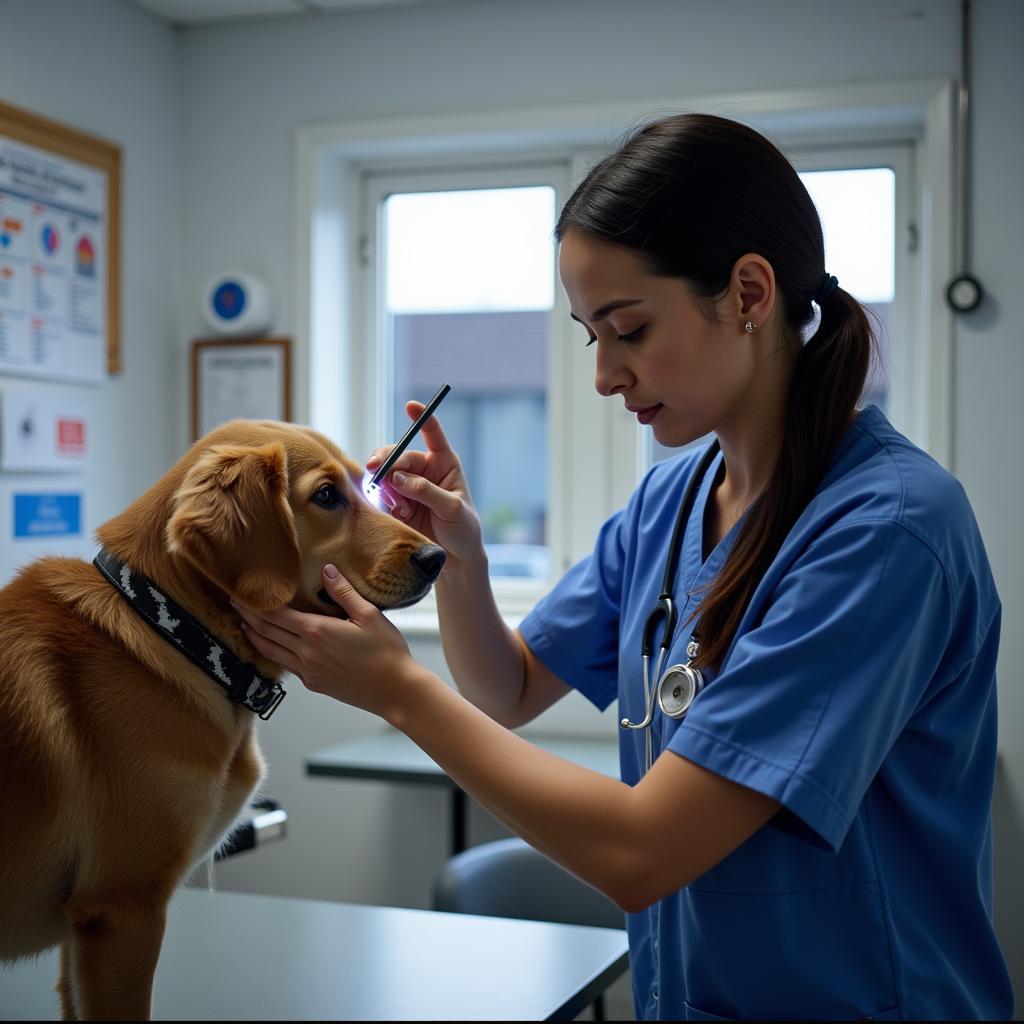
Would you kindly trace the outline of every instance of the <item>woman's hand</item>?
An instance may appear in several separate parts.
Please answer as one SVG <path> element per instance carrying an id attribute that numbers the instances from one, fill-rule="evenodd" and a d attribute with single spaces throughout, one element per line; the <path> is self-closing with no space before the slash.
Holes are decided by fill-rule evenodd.
<path id="1" fill-rule="evenodd" d="M 349 615 L 347 620 L 285 608 L 263 613 L 236 604 L 246 638 L 259 653 L 296 675 L 308 689 L 322 694 L 388 719 L 408 701 L 416 698 L 413 692 L 424 686 L 432 675 L 415 662 L 400 631 L 373 605 L 362 598 L 332 564 L 322 571 L 322 579 L 329 596 Z M 437 676 L 432 676 L 442 686 L 446 685 Z"/>
<path id="2" fill-rule="evenodd" d="M 428 450 L 424 452 L 409 449 L 404 452 L 387 478 L 387 486 L 399 502 L 392 512 L 413 528 L 444 548 L 449 555 L 457 559 L 477 553 L 482 546 L 482 531 L 457 454 L 452 449 L 436 416 L 430 416 L 421 431 Z M 373 471 L 384 461 L 393 449 L 393 445 L 375 450 L 366 463 L 366 469 Z M 406 404 L 406 413 L 414 421 L 425 408 L 423 403 L 411 401 Z"/>

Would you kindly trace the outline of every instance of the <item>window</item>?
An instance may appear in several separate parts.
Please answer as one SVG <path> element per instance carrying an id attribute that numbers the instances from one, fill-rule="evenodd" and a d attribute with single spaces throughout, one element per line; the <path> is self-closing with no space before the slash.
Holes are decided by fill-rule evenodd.
<path id="1" fill-rule="evenodd" d="M 366 175 L 367 245 L 375 255 L 369 287 L 377 354 L 382 442 L 396 440 L 409 426 L 404 403 L 411 399 L 426 402 L 444 382 L 452 387 L 438 414 L 451 444 L 460 457 L 482 525 L 492 578 L 543 582 L 551 573 L 549 402 L 551 350 L 550 328 L 556 292 L 554 232 L 557 187 L 550 169 L 448 174 Z M 422 436 L 411 447 L 426 450 Z"/>
<path id="2" fill-rule="evenodd" d="M 861 404 L 876 404 L 888 412 L 890 386 L 887 372 L 890 364 L 892 310 L 895 293 L 895 173 L 891 167 L 868 167 L 835 170 L 805 171 L 800 175 L 819 213 L 825 241 L 825 270 L 838 278 L 843 288 L 865 305 L 876 333 L 881 361 L 870 373 Z"/>

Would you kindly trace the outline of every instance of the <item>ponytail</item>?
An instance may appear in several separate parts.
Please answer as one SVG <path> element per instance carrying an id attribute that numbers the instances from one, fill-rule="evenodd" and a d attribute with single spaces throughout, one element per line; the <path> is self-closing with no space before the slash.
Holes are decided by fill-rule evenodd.
<path id="1" fill-rule="evenodd" d="M 699 668 L 720 664 L 734 637 L 751 598 L 786 537 L 820 485 L 854 413 L 865 383 L 873 344 L 873 333 L 862 305 L 846 292 L 838 288 L 823 300 L 819 329 L 800 351 L 793 370 L 786 409 L 783 440 L 771 479 L 752 505 L 722 569 L 699 604 L 692 618 L 700 622 L 701 645 L 693 664 Z"/>

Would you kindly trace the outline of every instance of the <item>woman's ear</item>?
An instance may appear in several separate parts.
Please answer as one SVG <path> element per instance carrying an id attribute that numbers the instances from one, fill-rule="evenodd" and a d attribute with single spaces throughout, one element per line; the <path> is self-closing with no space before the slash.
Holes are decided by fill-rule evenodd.
<path id="1" fill-rule="evenodd" d="M 731 282 L 735 296 L 735 313 L 741 328 L 749 320 L 761 326 L 768 321 L 776 302 L 776 285 L 774 271 L 770 263 L 757 253 L 751 253 L 740 257 L 734 264 L 731 277 Z"/>
<path id="2" fill-rule="evenodd" d="M 288 499 L 288 479 L 285 447 L 278 442 L 260 447 L 218 445 L 206 450 L 189 470 L 174 497 L 173 510 L 165 532 L 169 551 L 182 555 L 238 602 L 261 611 L 283 606 L 294 596 L 300 582 L 301 558 L 292 512 Z"/>

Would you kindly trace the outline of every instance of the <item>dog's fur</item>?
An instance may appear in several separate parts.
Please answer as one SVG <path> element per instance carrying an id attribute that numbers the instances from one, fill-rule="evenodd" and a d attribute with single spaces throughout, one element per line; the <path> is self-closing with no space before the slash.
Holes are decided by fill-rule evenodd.
<path id="1" fill-rule="evenodd" d="M 229 701 L 224 691 L 149 626 L 90 562 L 53 556 L 32 562 L 0 594 L 0 960 L 13 960 L 61 944 L 61 975 L 57 987 L 65 1018 L 148 1019 L 168 900 L 190 871 L 219 846 L 262 779 L 264 765 L 256 743 L 253 712 Z M 200 439 L 142 498 L 97 530 L 100 541 L 132 569 L 148 577 L 263 676 L 278 677 L 281 670 L 246 643 L 229 598 L 260 610 L 282 606 L 339 615 L 321 588 L 321 567 L 333 561 L 364 597 L 383 609 L 411 604 L 426 594 L 444 556 L 419 533 L 366 504 L 358 488 L 361 469 L 326 438 L 306 428 L 277 422 L 236 420 Z M 336 508 L 321 508 L 325 483 L 344 499 Z"/>

